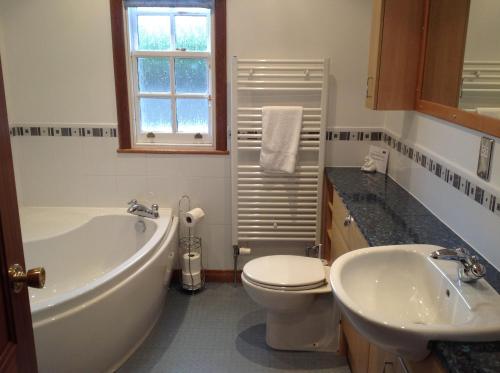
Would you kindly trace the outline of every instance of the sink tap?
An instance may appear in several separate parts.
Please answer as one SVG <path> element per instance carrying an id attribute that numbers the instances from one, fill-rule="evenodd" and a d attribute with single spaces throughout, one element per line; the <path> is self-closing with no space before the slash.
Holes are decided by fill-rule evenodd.
<path id="1" fill-rule="evenodd" d="M 129 206 L 127 210 L 128 213 L 132 214 L 137 216 L 150 218 L 155 219 L 159 217 L 159 207 L 157 204 L 153 204 L 151 208 L 149 208 L 141 204 L 139 204 L 137 200 L 134 199 L 128 202 Z"/>
<path id="2" fill-rule="evenodd" d="M 473 282 L 485 276 L 486 272 L 486 268 L 478 260 L 476 256 L 472 255 L 465 249 L 461 248 L 455 249 L 442 249 L 432 252 L 430 255 L 433 259 L 448 260 L 456 261 L 460 263 L 458 269 L 458 276 L 461 281 L 466 282 Z"/>

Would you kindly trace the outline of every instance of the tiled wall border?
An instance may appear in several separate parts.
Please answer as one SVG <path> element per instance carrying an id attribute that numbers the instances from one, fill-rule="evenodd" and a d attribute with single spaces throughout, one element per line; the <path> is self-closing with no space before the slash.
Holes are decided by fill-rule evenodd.
<path id="1" fill-rule="evenodd" d="M 21 126 L 17 125 L 10 128 L 10 135 L 14 137 L 17 136 L 28 136 L 35 137 L 40 136 L 59 137 L 57 136 L 66 137 L 117 137 L 117 128 L 108 126 L 104 127 L 69 127 L 25 126 Z"/>
<path id="2" fill-rule="evenodd" d="M 439 178 L 451 188 L 455 189 L 496 215 L 500 217 L 500 199 L 493 193 L 481 187 L 463 175 L 444 163 L 433 158 L 428 154 L 420 150 L 413 144 L 406 143 L 392 134 L 386 131 L 383 136 L 382 140 L 386 145 L 414 162 L 419 166 L 424 168 L 432 175 Z"/>
<path id="3" fill-rule="evenodd" d="M 349 129 L 337 129 L 327 128 L 326 133 L 326 141 L 381 141 L 384 133 L 381 129 L 371 130 Z"/>
<path id="4" fill-rule="evenodd" d="M 335 141 L 359 142 L 361 141 L 382 142 L 399 153 L 405 156 L 450 186 L 488 210 L 492 213 L 500 217 L 500 197 L 476 184 L 444 163 L 434 159 L 428 154 L 418 149 L 414 144 L 406 143 L 389 132 L 379 128 L 373 130 L 354 128 L 344 128 L 338 129 L 326 128 L 326 142 Z M 108 126 L 94 127 L 61 127 L 27 126 L 17 125 L 10 128 L 10 136 L 28 136 L 35 137 L 39 136 L 84 137 L 117 137 L 117 128 Z"/>
<path id="5" fill-rule="evenodd" d="M 439 178 L 453 188 L 460 192 L 465 196 L 471 199 L 494 214 L 500 217 L 500 197 L 478 185 L 462 174 L 456 171 L 442 161 L 438 161 L 428 154 L 422 151 L 412 143 L 407 143 L 385 129 L 377 129 L 373 131 L 367 130 L 360 130 L 356 128 L 343 128 L 338 130 L 330 128 L 326 130 L 326 141 L 347 141 L 351 142 L 366 141 L 380 141 L 386 144 L 390 148 L 410 159 L 418 165 L 424 168 L 432 175 Z"/>

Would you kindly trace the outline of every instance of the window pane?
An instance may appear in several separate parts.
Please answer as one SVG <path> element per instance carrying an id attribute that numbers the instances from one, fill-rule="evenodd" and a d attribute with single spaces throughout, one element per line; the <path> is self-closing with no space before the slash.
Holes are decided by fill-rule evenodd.
<path id="1" fill-rule="evenodd" d="M 178 132 L 183 133 L 208 133 L 209 125 L 209 120 L 208 99 L 182 99 L 178 98 L 176 104 L 177 116 Z"/>
<path id="2" fill-rule="evenodd" d="M 137 22 L 138 24 L 138 50 L 169 50 L 171 47 L 170 38 L 170 17 L 166 16 L 149 16 L 140 15 Z"/>
<path id="3" fill-rule="evenodd" d="M 175 58 L 175 75 L 176 93 L 199 93 L 206 94 L 208 91 L 208 64 L 206 59 L 182 58 Z"/>
<path id="4" fill-rule="evenodd" d="M 170 92 L 170 81 L 169 58 L 161 58 L 149 57 L 147 58 L 138 58 L 139 92 Z"/>
<path id="5" fill-rule="evenodd" d="M 208 18 L 204 16 L 176 16 L 175 18 L 176 48 L 182 49 L 183 48 L 190 51 L 209 51 L 209 41 Z"/>
<path id="6" fill-rule="evenodd" d="M 140 98 L 141 122 L 141 126 L 140 128 L 141 132 L 163 132 L 172 133 L 172 124 L 171 101 L 170 99 L 162 99 Z"/>

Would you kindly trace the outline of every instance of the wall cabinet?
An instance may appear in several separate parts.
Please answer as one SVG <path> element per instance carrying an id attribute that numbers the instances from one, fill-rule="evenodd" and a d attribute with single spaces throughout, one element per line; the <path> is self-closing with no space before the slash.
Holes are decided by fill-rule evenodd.
<path id="1" fill-rule="evenodd" d="M 424 19 L 424 0 L 373 0 L 372 23 L 366 97 L 366 106 L 371 109 L 384 110 L 414 110 L 417 96 L 417 86 L 420 61 L 420 50 Z"/>
<path id="2" fill-rule="evenodd" d="M 446 371 L 433 353 L 425 360 L 417 363 L 405 361 L 373 344 L 364 338 L 345 317 L 341 318 L 341 328 L 345 345 L 339 349 L 345 351 L 352 371 L 354 373 L 442 373 Z M 339 195 L 325 175 L 325 182 L 323 200 L 323 223 L 322 242 L 324 246 L 324 257 L 331 262 L 346 252 L 370 246 L 361 232 L 357 224 L 350 214 Z"/>

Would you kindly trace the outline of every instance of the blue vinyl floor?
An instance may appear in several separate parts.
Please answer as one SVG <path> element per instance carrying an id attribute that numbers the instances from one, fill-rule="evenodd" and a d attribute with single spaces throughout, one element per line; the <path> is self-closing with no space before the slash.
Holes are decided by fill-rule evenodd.
<path id="1" fill-rule="evenodd" d="M 311 352 L 284 352 L 271 349 L 265 344 L 265 312 L 248 297 L 241 285 L 234 287 L 230 284 L 221 284 L 209 283 L 203 291 L 194 295 L 189 295 L 175 288 L 168 292 L 164 311 L 152 332 L 143 344 L 120 369 L 119 373 L 132 372 L 212 373 L 253 372 L 317 372 L 350 373 L 346 359 L 331 353 Z"/>

